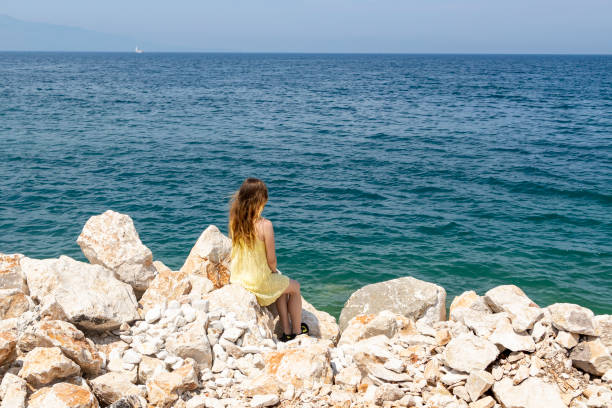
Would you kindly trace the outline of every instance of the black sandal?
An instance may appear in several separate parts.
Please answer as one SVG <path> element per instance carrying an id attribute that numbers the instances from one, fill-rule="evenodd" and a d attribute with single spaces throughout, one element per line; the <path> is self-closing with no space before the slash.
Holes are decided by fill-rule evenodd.
<path id="1" fill-rule="evenodd" d="M 278 339 L 282 342 L 287 342 L 291 340 L 295 339 L 296 335 L 297 334 L 287 334 L 283 333 L 281 337 Z"/>
<path id="2" fill-rule="evenodd" d="M 308 335 L 309 333 L 309 328 L 307 324 L 302 322 L 301 325 L 301 333 L 299 334 L 304 334 Z"/>

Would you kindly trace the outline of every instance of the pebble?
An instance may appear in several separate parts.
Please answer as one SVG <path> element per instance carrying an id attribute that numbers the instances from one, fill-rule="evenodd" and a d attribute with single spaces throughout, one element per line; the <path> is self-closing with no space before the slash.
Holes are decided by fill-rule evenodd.
<path id="1" fill-rule="evenodd" d="M 157 306 L 156 306 L 147 311 L 145 315 L 145 321 L 148 323 L 153 323 L 157 321 L 161 318 L 162 314 L 162 312 L 161 307 Z"/>
<path id="2" fill-rule="evenodd" d="M 271 406 L 275 405 L 279 403 L 279 399 L 278 395 L 274 394 L 268 394 L 264 395 L 256 395 L 252 398 L 250 406 L 253 408 L 259 408 Z"/>
<path id="3" fill-rule="evenodd" d="M 141 359 L 142 359 L 141 354 L 132 349 L 127 349 L 124 353 L 122 358 L 124 363 L 135 364 L 136 364 L 140 363 Z"/>
<path id="4" fill-rule="evenodd" d="M 226 330 L 223 333 L 221 337 L 232 342 L 233 343 L 235 343 L 238 339 L 244 332 L 244 330 L 236 327 L 231 327 Z"/>

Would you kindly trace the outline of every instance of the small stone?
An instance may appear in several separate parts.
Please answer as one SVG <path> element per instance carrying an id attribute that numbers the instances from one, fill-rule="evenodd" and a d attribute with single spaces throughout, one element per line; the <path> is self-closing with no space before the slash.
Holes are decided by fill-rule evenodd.
<path id="1" fill-rule="evenodd" d="M 495 381 L 493 375 L 483 370 L 477 370 L 471 372 L 466 382 L 466 389 L 470 397 L 470 401 L 477 401 L 480 396 L 486 392 L 493 385 Z"/>
<path id="2" fill-rule="evenodd" d="M 58 379 L 80 374 L 80 367 L 71 360 L 64 356 L 60 348 L 56 347 L 37 347 L 28 353 L 23 361 L 23 365 L 18 375 L 30 383 L 37 386 L 41 386 L 52 382 Z"/>
<path id="3" fill-rule="evenodd" d="M 439 370 L 439 364 L 437 359 L 429 360 L 425 366 L 424 373 L 424 377 L 427 383 L 431 385 L 435 385 L 440 375 Z"/>
<path id="4" fill-rule="evenodd" d="M 405 367 L 404 362 L 403 364 L 402 360 L 396 358 L 388 359 L 386 363 L 385 361 L 384 367 L 390 370 L 398 373 L 402 373 L 404 371 Z"/>
<path id="5" fill-rule="evenodd" d="M 162 314 L 162 310 L 160 306 L 155 306 L 147 311 L 145 315 L 145 321 L 148 323 L 154 323 L 160 319 Z"/>
<path id="6" fill-rule="evenodd" d="M 232 327 L 224 331 L 221 337 L 222 338 L 232 342 L 233 343 L 235 343 L 238 339 L 243 334 L 244 330 L 238 328 Z"/>
<path id="7" fill-rule="evenodd" d="M 122 398 L 123 396 L 134 395 L 145 397 L 146 392 L 131 382 L 132 377 L 130 373 L 109 372 L 90 381 L 93 392 L 100 401 L 107 404 L 111 404 Z"/>
<path id="8" fill-rule="evenodd" d="M 536 377 L 530 377 L 517 386 L 513 386 L 511 378 L 507 378 L 495 383 L 493 387 L 493 392 L 497 400 L 505 407 L 530 408 L 566 408 L 566 404 L 562 401 L 558 387 L 555 385 L 547 383 Z"/>
<path id="9" fill-rule="evenodd" d="M 255 395 L 252 399 L 250 405 L 251 407 L 256 408 L 267 407 L 275 405 L 279 403 L 279 399 L 278 395 L 274 394 L 269 394 L 265 395 Z"/>
<path id="10" fill-rule="evenodd" d="M 497 366 L 492 369 L 492 374 L 495 380 L 495 381 L 499 381 L 502 379 L 504 372 L 503 368 L 501 366 Z"/>
<path id="11" fill-rule="evenodd" d="M 599 376 L 603 375 L 607 370 L 612 369 L 612 357 L 599 338 L 592 341 L 584 341 L 578 344 L 571 352 L 570 357 L 574 366 L 589 373 Z"/>
<path id="12" fill-rule="evenodd" d="M 467 391 L 465 386 L 457 386 L 452 389 L 453 395 L 454 395 L 461 399 L 465 401 L 470 401 L 470 397 Z"/>
<path id="13" fill-rule="evenodd" d="M 132 349 L 127 349 L 124 353 L 122 357 L 123 362 L 125 363 L 132 364 L 139 364 L 142 358 L 141 354 Z"/>
<path id="14" fill-rule="evenodd" d="M 381 406 L 383 402 L 387 401 L 391 401 L 391 402 L 399 400 L 404 394 L 398 386 L 390 384 L 385 383 L 376 389 L 375 396 L 376 400 Z"/>
<path id="15" fill-rule="evenodd" d="M 495 360 L 499 353 L 498 348 L 492 343 L 487 340 L 468 334 L 452 339 L 447 345 L 444 353 L 444 357 L 448 366 L 460 371 L 469 372 L 475 369 L 485 369 L 489 364 Z"/>
<path id="16" fill-rule="evenodd" d="M 437 330 L 435 334 L 435 338 L 438 344 L 438 345 L 443 346 L 447 344 L 451 339 L 452 338 L 450 333 L 448 329 L 440 329 L 442 330 Z"/>
<path id="17" fill-rule="evenodd" d="M 529 377 L 529 367 L 525 365 L 521 365 L 523 366 L 520 366 L 513 378 L 513 384 L 516 385 L 520 384 L 522 382 Z"/>
<path id="18" fill-rule="evenodd" d="M 579 338 L 579 334 L 563 331 L 559 331 L 555 340 L 559 344 L 565 348 L 570 349 L 574 347 L 578 344 Z"/>
<path id="19" fill-rule="evenodd" d="M 354 365 L 351 365 L 342 369 L 336 374 L 335 379 L 336 384 L 352 390 L 354 390 L 361 381 L 362 377 L 361 371 Z"/>
<path id="20" fill-rule="evenodd" d="M 493 408 L 495 405 L 495 401 L 491 396 L 487 396 L 487 397 L 481 399 L 477 401 L 473 402 L 469 404 L 469 408 Z"/>

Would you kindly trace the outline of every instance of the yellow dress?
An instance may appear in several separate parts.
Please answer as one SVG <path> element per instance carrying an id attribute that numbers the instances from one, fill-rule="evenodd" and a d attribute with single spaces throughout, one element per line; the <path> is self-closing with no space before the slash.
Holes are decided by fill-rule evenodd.
<path id="1" fill-rule="evenodd" d="M 264 307 L 271 304 L 278 299 L 287 288 L 290 281 L 288 277 L 277 273 L 273 273 L 269 267 L 267 261 L 265 243 L 257 237 L 252 248 L 248 248 L 243 245 L 233 245 L 232 249 L 230 270 L 231 270 L 230 282 L 239 284 L 249 291 L 255 294 L 259 304 Z"/>

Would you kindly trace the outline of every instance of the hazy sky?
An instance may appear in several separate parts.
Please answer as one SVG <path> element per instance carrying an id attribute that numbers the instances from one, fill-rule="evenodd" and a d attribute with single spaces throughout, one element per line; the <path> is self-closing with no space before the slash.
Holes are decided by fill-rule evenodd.
<path id="1" fill-rule="evenodd" d="M 98 31 L 128 36 L 138 40 L 160 44 L 166 49 L 238 51 L 349 52 L 384 52 L 569 53 L 612 53 L 612 0 L 309 0 L 221 0 L 217 1 L 197 0 L 114 0 L 94 1 L 72 0 L 0 0 L 0 13 L 24 20 L 75 26 Z"/>

